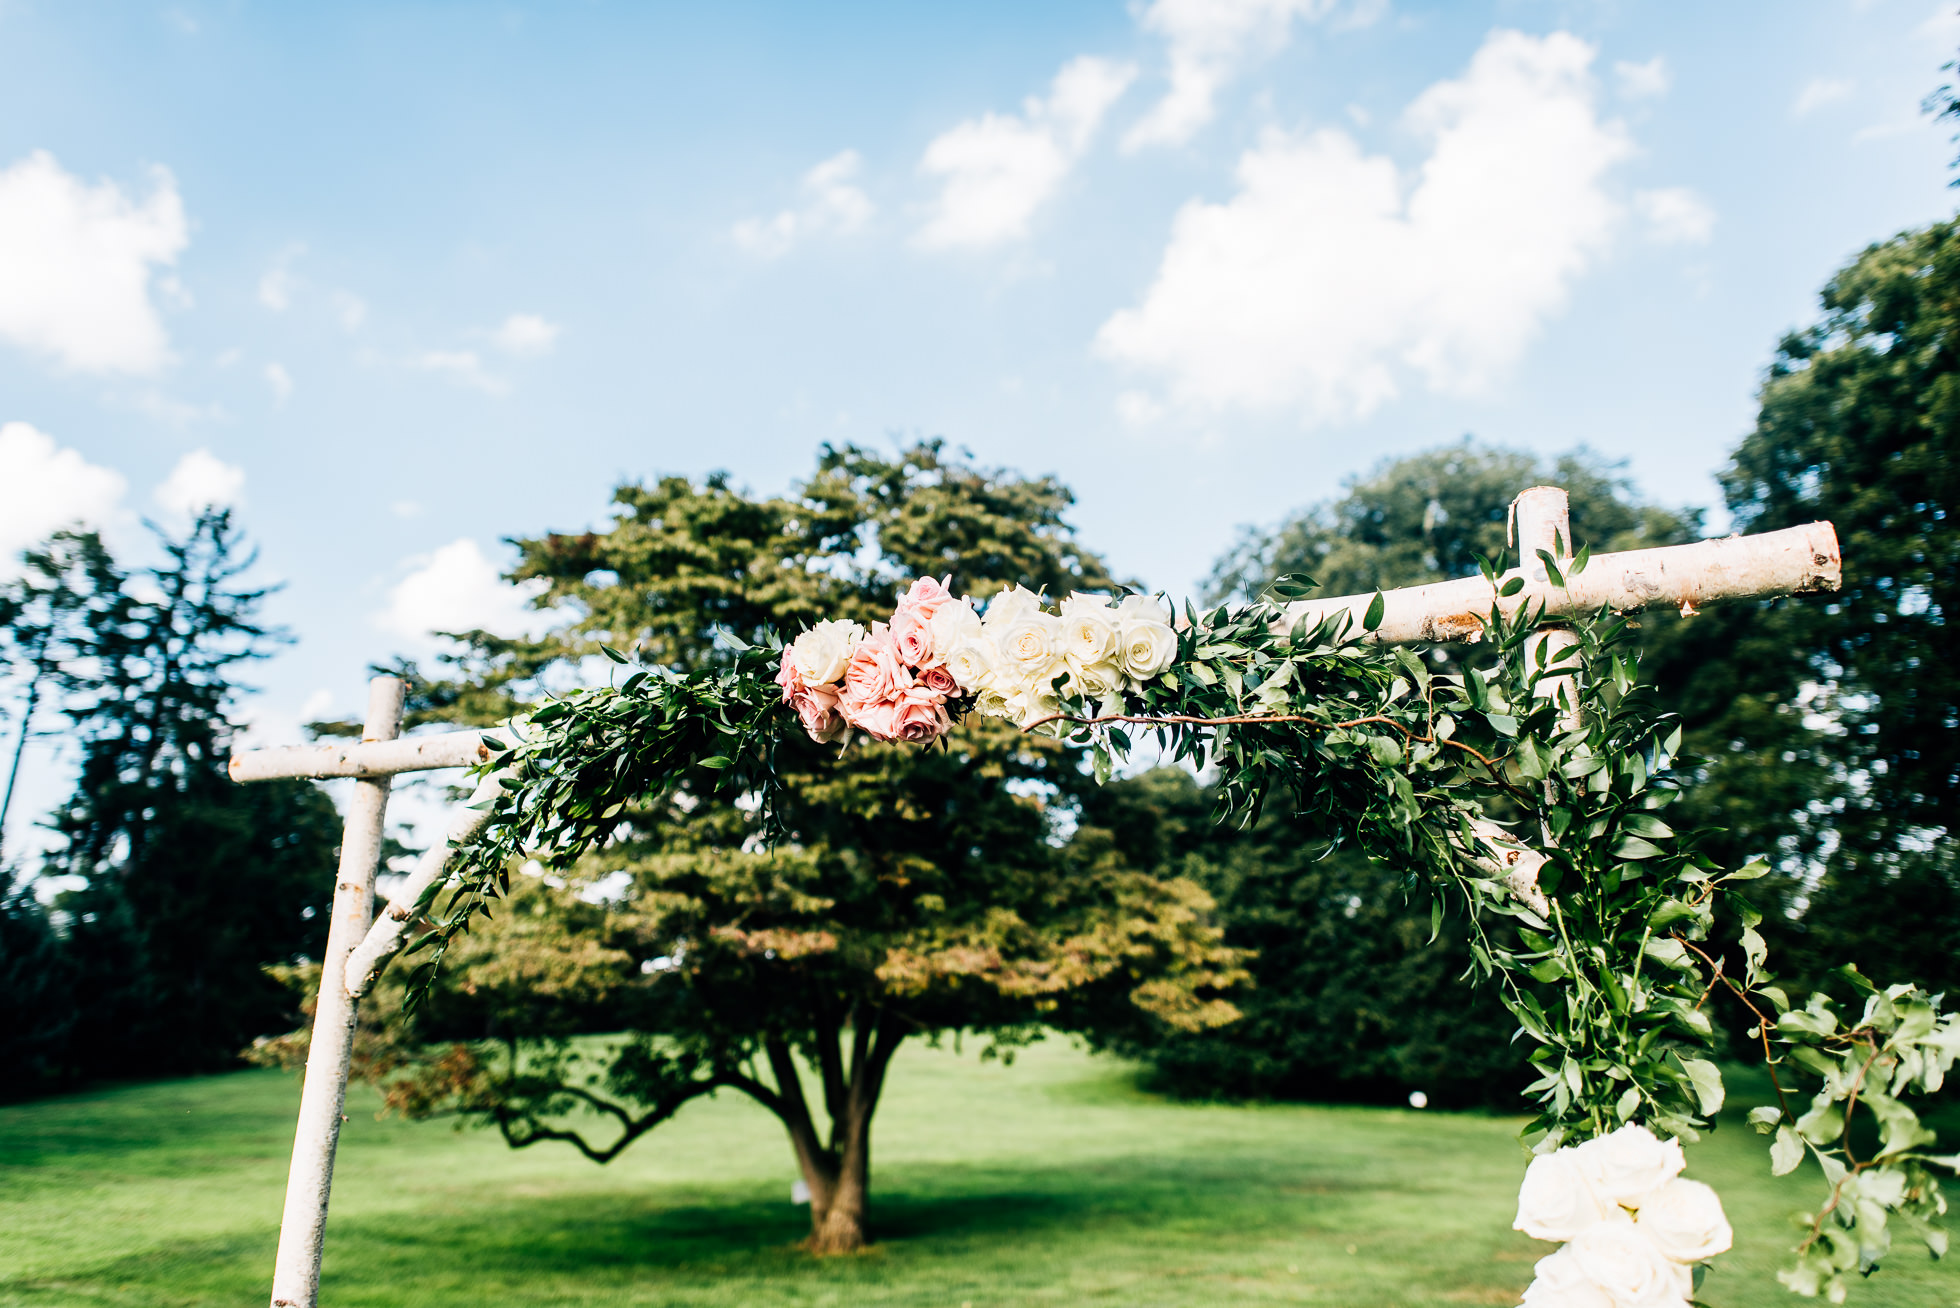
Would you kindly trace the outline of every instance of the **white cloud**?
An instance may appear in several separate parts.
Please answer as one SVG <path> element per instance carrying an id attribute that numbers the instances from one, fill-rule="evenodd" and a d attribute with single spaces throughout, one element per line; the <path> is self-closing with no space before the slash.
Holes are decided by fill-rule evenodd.
<path id="1" fill-rule="evenodd" d="M 471 387 L 492 396 L 501 397 L 509 392 L 508 382 L 484 370 L 480 356 L 474 351 L 431 350 L 414 357 L 409 362 L 411 367 L 447 376 L 459 384 Z"/>
<path id="2" fill-rule="evenodd" d="M 261 276 L 257 286 L 257 297 L 262 306 L 274 312 L 284 312 L 290 307 L 293 294 L 304 283 L 292 272 L 292 264 L 307 251 L 305 244 L 296 242 L 281 250 L 275 258 L 271 267 Z"/>
<path id="3" fill-rule="evenodd" d="M 1140 26 L 1163 37 L 1168 47 L 1168 92 L 1127 134 L 1122 143 L 1126 152 L 1153 145 L 1174 145 L 1186 142 L 1215 115 L 1217 94 L 1251 58 L 1276 51 L 1286 44 L 1294 19 L 1314 20 L 1329 16 L 1337 7 L 1335 0 L 1156 0 L 1140 15 Z M 1356 18 L 1363 23 L 1373 14 L 1365 5 Z"/>
<path id="4" fill-rule="evenodd" d="M 1820 108 L 1849 99 L 1856 86 L 1850 79 L 1830 77 L 1815 77 L 1806 82 L 1793 102 L 1790 112 L 1793 117 L 1801 118 Z"/>
<path id="5" fill-rule="evenodd" d="M 735 223 L 731 234 L 738 245 L 767 259 L 782 255 L 801 237 L 822 234 L 847 234 L 860 230 L 875 213 L 875 205 L 855 181 L 863 162 L 856 151 L 847 149 L 817 164 L 801 180 L 802 203 L 798 207 L 782 210 L 770 219 L 752 218 Z"/>
<path id="6" fill-rule="evenodd" d="M 944 179 L 934 210 L 916 240 L 925 248 L 981 247 L 1026 234 L 1032 215 L 1055 191 L 1087 147 L 1104 116 L 1135 76 L 1134 68 L 1091 56 L 1080 56 L 1059 70 L 1046 100 L 1030 96 L 1020 116 L 989 114 L 956 125 L 930 142 L 919 167 L 924 174 Z"/>
<path id="7" fill-rule="evenodd" d="M 408 498 L 391 502 L 390 510 L 397 517 L 405 520 L 420 516 L 424 510 L 423 505 L 419 502 Z"/>
<path id="8" fill-rule="evenodd" d="M 1646 224 L 1649 238 L 1664 244 L 1705 244 L 1711 239 L 1717 215 L 1706 201 L 1690 188 L 1675 187 L 1640 191 L 1634 195 L 1634 207 Z"/>
<path id="9" fill-rule="evenodd" d="M 562 329 L 561 325 L 549 322 L 539 315 L 513 312 L 491 335 L 491 340 L 498 348 L 512 355 L 529 356 L 545 355 L 551 352 Z"/>
<path id="10" fill-rule="evenodd" d="M 262 374 L 273 393 L 275 405 L 282 406 L 291 395 L 293 388 L 293 381 L 287 369 L 279 362 L 269 362 L 263 367 Z"/>
<path id="11" fill-rule="evenodd" d="M 20 551 L 41 542 L 56 529 L 80 524 L 101 527 L 118 516 L 127 481 L 115 470 L 91 464 L 76 450 L 58 447 L 51 437 L 24 422 L 0 423 L 0 576 L 14 575 Z"/>
<path id="12" fill-rule="evenodd" d="M 1613 70 L 1619 93 L 1624 99 L 1633 100 L 1657 98 L 1665 95 L 1671 87 L 1671 77 L 1663 56 L 1657 56 L 1645 62 L 1619 61 L 1614 64 Z"/>
<path id="13" fill-rule="evenodd" d="M 153 388 L 144 390 L 132 397 L 111 399 L 111 403 L 119 407 L 126 406 L 155 420 L 180 429 L 197 421 L 224 421 L 230 416 L 222 404 L 215 401 L 203 404 L 183 400 Z"/>
<path id="14" fill-rule="evenodd" d="M 1120 393 L 1116 401 L 1117 414 L 1125 423 L 1135 426 L 1144 426 L 1155 422 L 1164 415 L 1163 406 L 1152 396 L 1144 392 L 1131 390 Z"/>
<path id="15" fill-rule="evenodd" d="M 245 480 L 243 468 L 223 462 L 206 449 L 196 449 L 182 456 L 166 479 L 154 492 L 154 500 L 167 511 L 187 518 L 193 517 L 207 507 L 230 507 L 240 502 Z"/>
<path id="16" fill-rule="evenodd" d="M 553 614 L 529 608 L 529 600 L 547 586 L 542 580 L 516 585 L 504 581 L 498 569 L 472 538 L 461 538 L 430 554 L 406 561 L 411 570 L 389 592 L 387 607 L 375 616 L 376 625 L 399 638 L 425 645 L 435 633 L 481 629 L 506 636 L 538 633 L 552 622 Z"/>
<path id="17" fill-rule="evenodd" d="M 51 154 L 37 150 L 0 173 L 0 337 L 80 372 L 153 374 L 169 360 L 168 337 L 150 296 L 152 268 L 171 266 L 188 242 L 188 225 L 172 174 L 161 168 L 151 169 L 151 193 L 139 202 L 106 179 L 91 186 L 63 170 Z"/>
<path id="18" fill-rule="evenodd" d="M 1460 394 L 1482 391 L 1509 369 L 1610 235 L 1617 212 L 1601 180 L 1633 147 L 1619 126 L 1599 119 L 1590 69 L 1594 48 L 1568 33 L 1540 37 L 1492 32 L 1461 79 L 1433 84 L 1407 110 L 1408 125 L 1434 145 L 1413 179 L 1336 129 L 1300 136 L 1273 131 L 1238 162 L 1239 193 L 1223 205 L 1192 200 L 1179 212 L 1156 279 L 1139 306 L 1117 312 L 1101 327 L 1096 344 L 1105 357 L 1163 374 L 1172 400 L 1197 407 L 1298 408 L 1309 421 L 1363 416 L 1397 393 L 1400 373 L 1411 370 L 1433 389 Z"/>
<path id="19" fill-rule="evenodd" d="M 350 333 L 357 331 L 365 320 L 368 309 L 366 302 L 359 296 L 344 290 L 337 290 L 332 295 L 331 302 L 335 315 L 343 329 Z"/>

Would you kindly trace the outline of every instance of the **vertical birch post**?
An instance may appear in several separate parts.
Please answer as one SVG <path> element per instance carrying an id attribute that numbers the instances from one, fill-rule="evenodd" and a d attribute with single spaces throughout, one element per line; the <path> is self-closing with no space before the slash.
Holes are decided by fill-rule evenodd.
<path id="1" fill-rule="evenodd" d="M 391 776 L 356 780 L 345 819 L 328 939 L 324 953 L 270 1301 L 274 1308 L 316 1308 L 326 1221 L 337 1140 L 342 1121 L 357 1007 L 343 984 L 347 957 L 368 932 Z M 362 741 L 387 741 L 398 736 L 406 685 L 396 677 L 372 678 Z"/>
<path id="2" fill-rule="evenodd" d="M 1540 550 L 1551 556 L 1568 582 L 1572 548 L 1568 494 L 1563 488 L 1542 486 L 1523 490 L 1512 505 L 1521 570 L 1529 584 L 1549 585 L 1550 576 Z M 1524 651 L 1530 667 L 1550 666 L 1579 643 L 1576 634 L 1563 625 L 1542 627 L 1528 639 Z M 1580 727 L 1577 686 L 1573 675 L 1544 678 L 1536 684 L 1535 697 L 1551 699 L 1562 707 L 1568 731 Z"/>

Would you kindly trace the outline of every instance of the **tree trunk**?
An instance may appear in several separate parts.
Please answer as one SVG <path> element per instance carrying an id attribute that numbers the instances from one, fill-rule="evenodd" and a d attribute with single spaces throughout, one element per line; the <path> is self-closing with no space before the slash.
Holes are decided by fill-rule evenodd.
<path id="1" fill-rule="evenodd" d="M 867 1244 L 869 1163 L 870 1112 L 868 1106 L 861 1117 L 854 1111 L 846 1120 L 840 1149 L 823 1151 L 821 1162 L 826 1173 L 822 1189 L 811 1183 L 811 1232 L 806 1245 L 813 1254 L 824 1255 L 851 1253 Z M 811 1169 L 805 1164 L 806 1183 Z"/>
<path id="2" fill-rule="evenodd" d="M 833 1060 L 828 1054 L 840 1034 L 834 1025 L 819 1021 L 817 1037 L 831 1135 L 827 1144 L 818 1136 L 788 1044 L 777 1038 L 764 1043 L 777 1086 L 772 1107 L 786 1127 L 804 1181 L 810 1193 L 811 1232 L 804 1246 L 816 1255 L 849 1254 L 867 1245 L 871 1126 L 888 1063 L 904 1037 L 900 1025 L 889 1018 L 875 1018 L 860 1008 L 853 1015 L 852 1048 L 847 1070 L 841 1058 Z"/>

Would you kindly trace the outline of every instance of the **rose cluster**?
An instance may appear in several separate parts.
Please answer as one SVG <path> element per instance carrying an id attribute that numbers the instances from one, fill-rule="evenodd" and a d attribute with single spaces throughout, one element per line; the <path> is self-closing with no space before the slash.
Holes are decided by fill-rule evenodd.
<path id="1" fill-rule="evenodd" d="M 817 623 L 784 649 L 776 681 L 812 739 L 826 743 L 843 737 L 853 728 L 885 741 L 929 742 L 951 728 L 948 701 L 962 691 L 935 650 L 933 622 L 941 613 L 956 609 L 972 614 L 962 601 L 955 601 L 942 582 L 923 577 L 911 584 L 888 623 L 874 623 L 869 633 L 857 622 L 831 620 Z"/>
<path id="2" fill-rule="evenodd" d="M 785 648 L 776 680 L 810 736 L 820 742 L 839 740 L 854 728 L 883 741 L 928 742 L 951 727 L 950 702 L 969 696 L 980 712 L 1009 719 L 1024 727 L 1061 711 L 1063 694 L 1098 703 L 1106 713 L 1119 711 L 1124 691 L 1136 691 L 1175 662 L 1178 641 L 1166 606 L 1135 594 L 1115 603 L 1104 597 L 1073 594 L 1049 614 L 1039 595 L 1016 585 L 992 598 L 981 617 L 970 598 L 952 596 L 943 582 L 923 577 L 912 584 L 887 623 L 819 622 Z"/>
<path id="3" fill-rule="evenodd" d="M 1537 1239 L 1562 1242 L 1565 1246 L 1536 1264 L 1536 1278 L 1523 1296 L 1525 1308 L 1685 1308 L 1693 1291 L 1693 1265 L 1731 1248 L 1732 1233 L 1715 1192 L 1707 1185 L 1679 1177 L 1686 1163 L 1678 1140 L 1661 1141 L 1643 1126 L 1628 1125 L 1610 1134 L 1533 1158 L 1522 1184 L 1515 1228 Z"/>

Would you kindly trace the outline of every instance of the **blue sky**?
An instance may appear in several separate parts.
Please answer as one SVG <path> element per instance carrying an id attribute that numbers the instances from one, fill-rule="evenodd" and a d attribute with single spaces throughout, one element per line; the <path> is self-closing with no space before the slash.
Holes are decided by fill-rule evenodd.
<path id="1" fill-rule="evenodd" d="M 1811 318 L 1821 282 L 1865 243 L 1951 213 L 1947 132 L 1917 110 L 1960 37 L 1950 2 L 1675 4 L 1232 0 L 968 5 L 606 4 L 76 5 L 0 0 L 0 544 L 9 552 L 64 520 L 88 519 L 140 554 L 142 516 L 174 521 L 202 500 L 237 501 L 299 644 L 260 670 L 259 733 L 293 740 L 302 714 L 352 709 L 368 662 L 429 649 L 429 627 L 523 622 L 500 537 L 598 523 L 617 479 L 722 468 L 762 492 L 804 475 L 820 442 L 942 435 L 984 461 L 1060 475 L 1079 492 L 1078 525 L 1124 571 L 1181 594 L 1246 522 L 1268 522 L 1384 458 L 1462 435 L 1552 452 L 1590 442 L 1664 500 L 1707 505 L 1778 334 Z"/>

